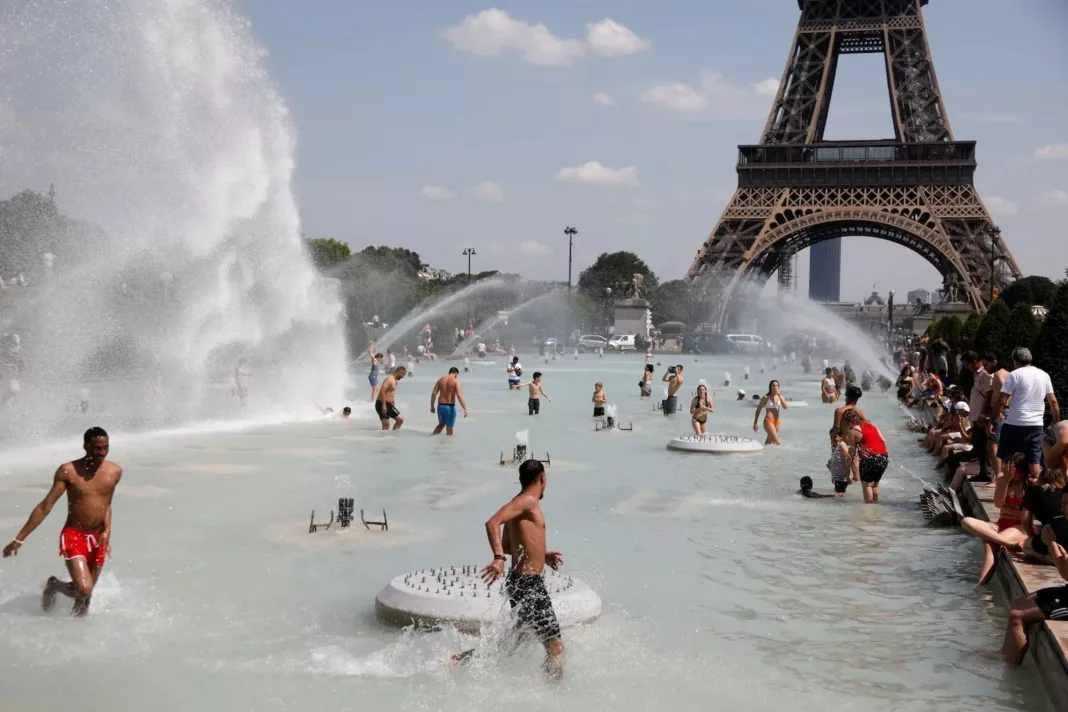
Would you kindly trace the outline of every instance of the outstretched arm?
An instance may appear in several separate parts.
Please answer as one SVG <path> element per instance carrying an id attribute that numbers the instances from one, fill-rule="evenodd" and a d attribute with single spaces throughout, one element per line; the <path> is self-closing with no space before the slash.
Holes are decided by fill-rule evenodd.
<path id="1" fill-rule="evenodd" d="M 540 394 L 546 398 L 546 400 L 547 400 L 551 402 L 551 398 L 546 393 L 541 385 L 539 385 L 538 388 Z"/>
<path id="2" fill-rule="evenodd" d="M 61 465 L 55 473 L 52 487 L 41 502 L 32 510 L 26 523 L 13 541 L 4 548 L 3 554 L 5 558 L 16 553 L 26 539 L 45 519 L 61 496 L 65 493 L 67 484 L 66 479 L 65 465 Z"/>

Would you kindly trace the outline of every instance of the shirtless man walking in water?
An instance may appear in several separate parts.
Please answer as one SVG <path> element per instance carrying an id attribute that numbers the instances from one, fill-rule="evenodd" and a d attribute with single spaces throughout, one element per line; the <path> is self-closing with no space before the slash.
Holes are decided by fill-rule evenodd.
<path id="1" fill-rule="evenodd" d="M 72 582 L 62 582 L 54 576 L 47 580 L 42 597 L 42 606 L 46 611 L 52 608 L 59 593 L 74 599 L 72 614 L 83 617 L 88 611 L 92 593 L 109 550 L 112 513 L 112 497 L 122 475 L 121 466 L 106 460 L 109 450 L 109 437 L 102 428 L 94 427 L 86 431 L 83 440 L 85 457 L 61 465 L 55 473 L 52 487 L 45 497 L 31 512 L 27 521 L 14 540 L 3 549 L 3 558 L 16 555 L 28 536 L 41 524 L 64 493 L 68 495 L 68 515 L 60 537 L 60 555 L 64 557 Z"/>
<path id="2" fill-rule="evenodd" d="M 375 401 L 375 410 L 380 420 L 382 431 L 390 429 L 389 423 L 390 419 L 394 420 L 393 430 L 397 430 L 402 427 L 404 419 L 396 407 L 395 401 L 399 380 L 403 379 L 407 372 L 405 367 L 400 366 L 393 373 L 385 378 Z"/>
<path id="3" fill-rule="evenodd" d="M 544 646 L 547 655 L 544 665 L 545 672 L 552 679 L 562 679 L 564 646 L 559 625 L 543 576 L 544 565 L 556 570 L 564 563 L 560 552 L 546 551 L 546 523 L 540 504 L 546 488 L 546 476 L 543 464 L 536 460 L 527 460 L 519 466 L 521 492 L 489 519 L 485 526 L 494 561 L 482 570 L 483 582 L 492 584 L 504 575 L 505 563 L 510 556 L 511 564 L 504 584 L 520 636 L 534 634 Z M 467 661 L 476 651 L 471 650 L 452 656 L 453 664 Z"/>
<path id="4" fill-rule="evenodd" d="M 665 416 L 674 414 L 677 409 L 677 394 L 684 383 L 683 371 L 683 367 L 680 363 L 679 365 L 669 367 L 667 373 L 663 376 L 662 381 L 668 383 L 668 394 L 666 399 L 662 403 L 662 411 Z"/>
<path id="5" fill-rule="evenodd" d="M 432 391 L 430 406 L 431 413 L 436 413 L 438 417 L 438 424 L 431 435 L 438 435 L 445 429 L 448 436 L 452 436 L 456 420 L 456 405 L 457 401 L 462 408 L 464 417 L 468 417 L 468 411 L 462 393 L 462 389 L 459 379 L 459 371 L 458 367 L 452 367 L 447 375 L 438 379 Z"/>

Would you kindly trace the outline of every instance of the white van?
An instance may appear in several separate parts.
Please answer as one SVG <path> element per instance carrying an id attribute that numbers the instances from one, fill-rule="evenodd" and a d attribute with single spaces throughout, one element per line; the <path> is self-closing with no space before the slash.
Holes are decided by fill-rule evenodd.
<path id="1" fill-rule="evenodd" d="M 760 351 L 765 349 L 767 345 L 763 338 L 758 335 L 750 334 L 727 334 L 726 338 L 737 346 L 738 350 L 745 353 L 750 353 Z"/>
<path id="2" fill-rule="evenodd" d="M 636 348 L 636 339 L 635 335 L 618 335 L 610 338 L 608 342 L 608 348 L 617 351 L 634 351 Z"/>

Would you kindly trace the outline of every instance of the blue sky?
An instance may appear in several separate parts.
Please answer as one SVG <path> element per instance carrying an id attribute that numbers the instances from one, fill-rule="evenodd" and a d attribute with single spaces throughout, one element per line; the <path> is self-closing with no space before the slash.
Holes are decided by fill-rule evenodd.
<path id="1" fill-rule="evenodd" d="M 770 104 L 769 90 L 781 76 L 799 12 L 794 0 L 499 2 L 494 5 L 448 0 L 378 3 L 336 0 L 237 0 L 268 55 L 268 66 L 290 106 L 300 135 L 296 185 L 307 235 L 343 239 L 357 249 L 370 244 L 406 245 L 439 269 L 465 270 L 464 246 L 475 246 L 474 268 L 516 271 L 534 279 L 567 278 L 566 225 L 576 225 L 575 274 L 605 250 L 631 249 L 645 259 L 662 280 L 681 277 L 734 191 L 736 144 L 757 142 Z M 1068 204 L 1068 84 L 1064 80 L 1068 7 L 1060 0 L 932 0 L 925 15 L 939 78 L 957 140 L 979 140 L 978 186 L 1024 272 L 1058 277 L 1068 264 L 1064 225 Z M 829 139 L 892 137 L 882 56 L 843 57 L 826 134 Z M 936 271 L 904 247 L 856 237 L 844 242 L 843 297 L 857 299 L 870 292 L 938 285 Z M 802 258 L 801 288 L 807 284 L 807 259 Z"/>

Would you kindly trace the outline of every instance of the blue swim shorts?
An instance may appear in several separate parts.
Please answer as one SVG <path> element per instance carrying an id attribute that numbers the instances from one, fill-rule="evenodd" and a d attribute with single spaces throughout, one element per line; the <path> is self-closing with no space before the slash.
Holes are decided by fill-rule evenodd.
<path id="1" fill-rule="evenodd" d="M 451 428 L 455 426 L 456 418 L 457 417 L 455 404 L 438 404 L 436 408 L 439 426 L 440 425 Z"/>

